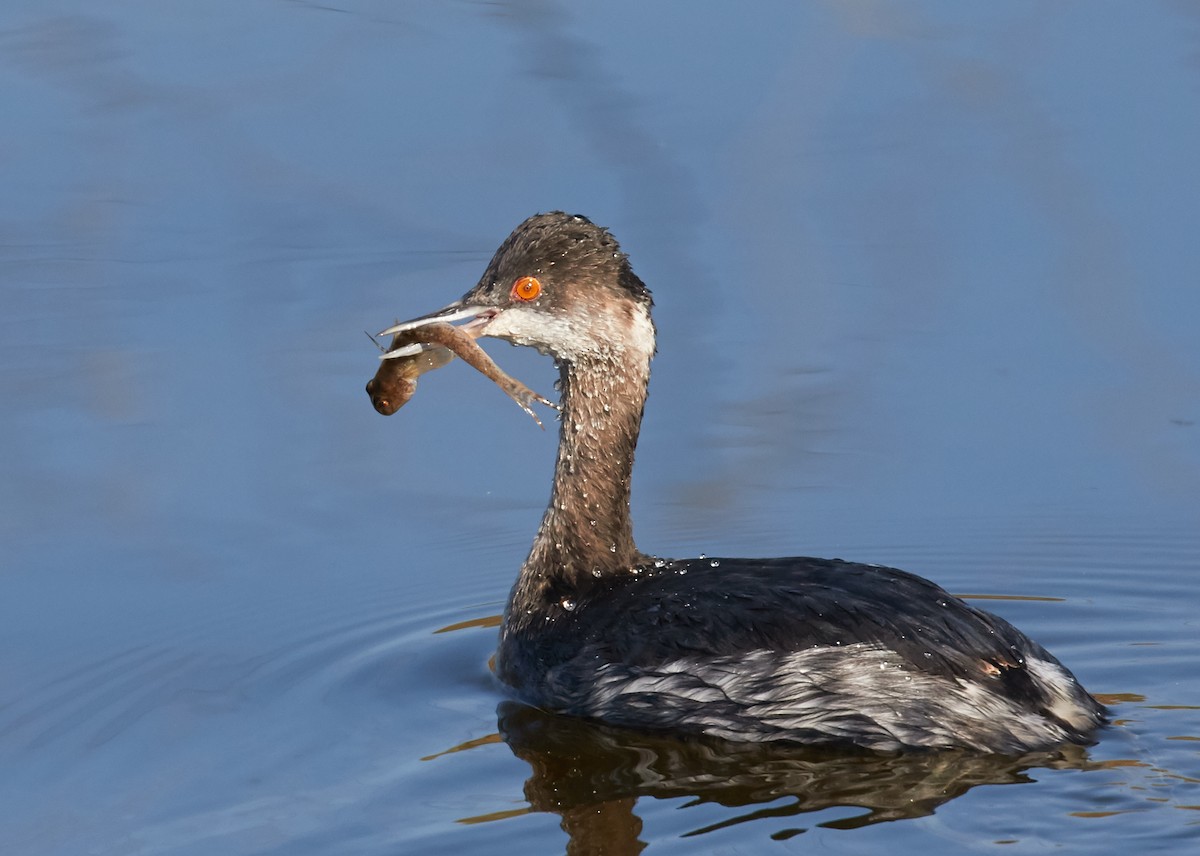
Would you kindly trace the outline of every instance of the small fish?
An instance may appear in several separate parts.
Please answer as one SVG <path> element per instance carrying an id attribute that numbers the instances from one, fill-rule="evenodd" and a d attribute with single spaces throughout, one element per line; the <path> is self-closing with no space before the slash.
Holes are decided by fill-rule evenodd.
<path id="1" fill-rule="evenodd" d="M 365 387 L 377 412 L 385 416 L 392 415 L 415 394 L 417 380 L 422 374 L 444 366 L 456 355 L 494 382 L 522 408 L 541 427 L 545 428 L 532 409 L 534 401 L 556 408 L 554 404 L 503 372 L 469 334 L 447 323 L 428 324 L 395 334 L 388 352 L 413 344 L 426 344 L 435 346 L 411 355 L 393 358 L 383 358 L 374 378 Z"/>
<path id="2" fill-rule="evenodd" d="M 417 380 L 423 374 L 443 366 L 454 358 L 453 352 L 446 347 L 436 347 L 405 357 L 383 360 L 374 377 L 366 384 L 366 390 L 375 408 L 381 415 L 390 416 L 402 407 L 415 393 Z M 395 334 L 390 350 L 422 342 L 416 331 Z"/>

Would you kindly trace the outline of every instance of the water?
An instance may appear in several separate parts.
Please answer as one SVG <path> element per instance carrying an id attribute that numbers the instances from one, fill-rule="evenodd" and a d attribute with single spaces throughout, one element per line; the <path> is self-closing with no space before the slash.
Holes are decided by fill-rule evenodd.
<path id="1" fill-rule="evenodd" d="M 1200 320 L 1198 15 L 1189 4 L 773 4 L 747 14 L 736 6 L 335 3 L 90 4 L 9 2 L 0 14 L 0 354 L 0 770 L 0 850 L 23 854 L 503 853 L 556 852 L 652 852 L 1183 852 L 1200 837 L 1200 595 Z M 487 673 L 498 613 L 547 499 L 555 441 L 461 363 L 429 375 L 401 414 L 381 419 L 362 390 L 377 362 L 361 333 L 439 307 L 472 286 L 498 241 L 530 212 L 576 210 L 612 227 L 655 295 L 660 344 L 633 492 L 639 545 L 661 556 L 828 555 L 898 565 L 976 597 L 1047 645 L 1113 706 L 1117 720 L 1094 748 L 1012 761 L 951 756 L 891 759 L 689 743 L 606 731 L 509 707 Z M 491 343 L 501 367 L 542 393 L 554 386 L 548 359 Z"/>

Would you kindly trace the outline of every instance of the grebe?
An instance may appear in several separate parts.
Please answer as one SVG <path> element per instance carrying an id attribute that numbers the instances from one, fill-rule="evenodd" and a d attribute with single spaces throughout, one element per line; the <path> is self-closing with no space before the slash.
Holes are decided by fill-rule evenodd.
<path id="1" fill-rule="evenodd" d="M 875 750 L 959 748 L 1009 754 L 1045 749 L 1068 741 L 1082 743 L 1105 721 L 1105 710 L 1054 657 L 1003 619 L 968 605 L 924 578 L 887 567 L 813 558 L 661 560 L 635 547 L 630 517 L 630 480 L 655 345 L 651 295 L 609 232 L 581 216 L 555 212 L 529 217 L 501 244 L 478 284 L 461 299 L 434 313 L 395 325 L 380 335 L 404 332 L 436 322 L 464 321 L 459 330 L 533 347 L 555 359 L 560 372 L 561 424 L 551 500 L 507 602 L 495 660 L 496 674 L 527 705 L 640 729 L 709 734 L 730 740 L 852 744 Z"/>

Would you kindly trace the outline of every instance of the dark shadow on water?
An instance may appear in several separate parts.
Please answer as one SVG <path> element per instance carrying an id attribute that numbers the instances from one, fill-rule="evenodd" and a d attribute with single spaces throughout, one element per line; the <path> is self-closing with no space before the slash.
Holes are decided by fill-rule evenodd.
<path id="1" fill-rule="evenodd" d="M 718 740 L 637 733 L 543 712 L 508 700 L 498 707 L 499 733 L 514 753 L 533 768 L 524 792 L 532 810 L 557 814 L 570 838 L 568 854 L 635 854 L 647 846 L 639 839 L 643 822 L 634 809 L 638 797 L 691 798 L 688 807 L 710 803 L 741 810 L 716 823 L 710 821 L 684 834 L 689 838 L 755 820 L 788 818 L 837 807 L 863 808 L 862 813 L 810 825 L 838 829 L 854 829 L 882 822 L 922 817 L 979 785 L 1015 784 L 1033 781 L 1025 771 L 1041 767 L 1085 769 L 1090 766 L 1085 748 L 1075 746 L 1013 758 L 956 752 L 892 755 L 780 745 L 737 744 Z M 806 831 L 799 821 L 794 827 L 771 834 L 781 840 Z"/>

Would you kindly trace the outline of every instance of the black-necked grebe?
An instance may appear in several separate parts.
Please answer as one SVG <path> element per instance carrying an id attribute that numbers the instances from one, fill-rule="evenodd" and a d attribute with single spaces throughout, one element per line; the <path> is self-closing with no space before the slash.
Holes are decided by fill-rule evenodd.
<path id="1" fill-rule="evenodd" d="M 891 568 L 816 558 L 661 560 L 640 552 L 634 544 L 629 507 L 631 474 L 655 346 L 651 296 L 608 231 L 579 216 L 556 212 L 530 217 L 503 242 L 476 287 L 446 309 L 384 330 L 394 334 L 437 322 L 466 321 L 459 329 L 533 347 L 556 358 L 560 370 L 562 423 L 551 500 L 505 609 L 495 664 L 497 674 L 527 704 L 635 728 L 709 734 L 732 740 L 854 744 L 873 749 L 962 748 L 1009 754 L 1044 749 L 1066 741 L 1084 742 L 1105 719 L 1105 710 L 1052 655 L 1001 618 L 972 607 L 925 579 Z"/>

